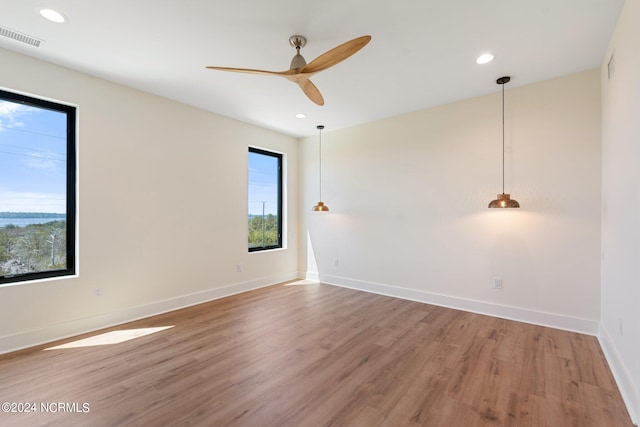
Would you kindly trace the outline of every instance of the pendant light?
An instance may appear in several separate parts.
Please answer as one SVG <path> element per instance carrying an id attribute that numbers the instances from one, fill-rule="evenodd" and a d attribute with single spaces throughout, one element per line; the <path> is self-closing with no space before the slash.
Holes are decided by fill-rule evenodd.
<path id="1" fill-rule="evenodd" d="M 324 129 L 324 125 L 318 125 L 317 128 L 319 132 L 319 199 L 322 199 L 321 191 L 322 183 L 322 163 L 321 159 L 322 145 L 322 129 Z M 313 206 L 312 210 L 319 212 L 326 212 L 330 210 L 322 201 L 318 201 L 318 203 Z"/>
<path id="2" fill-rule="evenodd" d="M 519 208 L 520 206 L 516 200 L 510 198 L 510 194 L 505 194 L 504 190 L 505 174 L 505 136 L 504 113 L 504 85 L 510 81 L 510 76 L 505 76 L 496 80 L 496 84 L 502 85 L 502 193 L 497 195 L 497 199 L 491 201 L 488 206 L 490 208 Z"/>

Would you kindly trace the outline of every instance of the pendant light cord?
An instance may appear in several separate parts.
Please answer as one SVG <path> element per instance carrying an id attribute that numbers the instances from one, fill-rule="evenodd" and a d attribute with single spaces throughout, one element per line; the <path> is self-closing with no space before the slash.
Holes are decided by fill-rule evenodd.
<path id="1" fill-rule="evenodd" d="M 318 125 L 317 128 L 319 131 L 319 200 L 322 201 L 321 189 L 322 185 L 322 129 L 325 127 L 322 125 Z"/>
<path id="2" fill-rule="evenodd" d="M 511 199 L 509 194 L 505 194 L 505 161 L 506 157 L 505 152 L 505 99 L 505 90 L 504 85 L 509 82 L 511 78 L 508 76 L 497 78 L 496 83 L 502 85 L 502 112 L 501 110 L 502 118 L 502 193 L 498 195 L 497 199 L 491 201 L 488 206 L 490 208 L 520 208 L 519 204 L 515 199 Z"/>
<path id="3" fill-rule="evenodd" d="M 502 85 L 502 188 L 503 190 L 502 192 L 504 195 L 505 191 L 504 192 L 505 185 L 505 130 L 504 107 L 504 82 Z"/>

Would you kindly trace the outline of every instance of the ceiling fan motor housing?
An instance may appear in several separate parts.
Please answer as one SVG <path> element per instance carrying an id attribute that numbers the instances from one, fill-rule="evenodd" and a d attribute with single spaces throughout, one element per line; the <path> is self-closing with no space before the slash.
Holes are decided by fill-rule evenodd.
<path id="1" fill-rule="evenodd" d="M 292 46 L 296 48 L 297 53 L 293 58 L 290 65 L 290 70 L 299 69 L 307 65 L 306 61 L 300 53 L 300 49 L 304 47 L 307 41 L 305 37 L 300 35 L 295 35 L 290 37 L 289 41 Z"/>
<path id="2" fill-rule="evenodd" d="M 306 61 L 303 56 L 298 53 L 293 57 L 293 58 L 290 65 L 290 70 L 293 70 L 302 68 L 307 65 Z"/>

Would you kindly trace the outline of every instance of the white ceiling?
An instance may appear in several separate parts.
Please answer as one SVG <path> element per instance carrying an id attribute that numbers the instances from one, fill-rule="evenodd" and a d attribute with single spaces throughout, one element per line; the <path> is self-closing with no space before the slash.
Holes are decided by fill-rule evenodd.
<path id="1" fill-rule="evenodd" d="M 37 48 L 0 36 L 0 47 L 12 50 L 296 137 L 316 134 L 316 124 L 324 124 L 328 131 L 499 91 L 495 79 L 506 74 L 512 77 L 509 88 L 599 67 L 624 0 L 268 0 L 0 0 L 0 25 L 45 41 Z M 308 62 L 338 44 L 369 33 L 373 40 L 351 58 L 312 77 L 325 99 L 325 106 L 314 105 L 295 84 L 275 76 L 228 73 L 204 69 L 209 65 L 285 71 L 295 52 L 287 39 L 296 33 L 309 38 L 302 52 Z M 67 16 L 67 23 L 57 24 L 44 20 L 37 12 L 43 5 L 57 10 Z M 494 62 L 484 65 L 475 64 L 476 57 L 485 51 L 495 54 Z M 295 113 L 306 113 L 306 119 L 296 119 Z"/>

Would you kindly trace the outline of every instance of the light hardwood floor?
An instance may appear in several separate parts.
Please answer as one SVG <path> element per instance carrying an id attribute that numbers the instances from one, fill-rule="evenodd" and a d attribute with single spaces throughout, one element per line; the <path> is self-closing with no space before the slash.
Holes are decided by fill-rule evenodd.
<path id="1" fill-rule="evenodd" d="M 5 426 L 330 426 L 542 426 L 611 427 L 632 425 L 596 338 L 584 335 L 330 286 L 304 283 L 276 285 L 109 329 L 114 330 L 166 326 L 173 328 L 118 344 L 44 351 L 49 345 L 0 356 L 0 399 L 4 402 L 69 403 L 76 412 L 34 413 L 0 413 L 0 425 Z"/>

